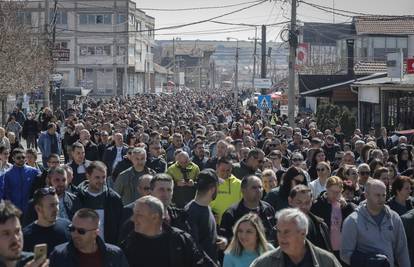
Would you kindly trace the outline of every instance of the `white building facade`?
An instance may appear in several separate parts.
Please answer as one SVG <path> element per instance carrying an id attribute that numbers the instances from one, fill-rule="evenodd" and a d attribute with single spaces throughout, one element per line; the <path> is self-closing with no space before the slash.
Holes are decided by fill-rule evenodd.
<path id="1" fill-rule="evenodd" d="M 69 61 L 57 61 L 55 72 L 63 74 L 62 87 L 80 87 L 91 90 L 90 95 L 101 97 L 107 96 L 132 95 L 151 91 L 150 75 L 154 72 L 153 59 L 151 48 L 154 44 L 154 27 L 155 19 L 147 15 L 136 7 L 136 3 L 128 0 L 106 0 L 94 1 L 60 0 L 57 4 L 56 12 L 54 10 L 54 2 L 36 1 L 29 1 L 22 16 L 27 23 L 31 23 L 34 29 L 40 32 L 44 31 L 46 18 L 45 6 L 49 4 L 49 33 L 53 29 L 52 25 L 53 19 L 56 13 L 56 38 L 55 43 L 56 48 L 70 49 Z"/>

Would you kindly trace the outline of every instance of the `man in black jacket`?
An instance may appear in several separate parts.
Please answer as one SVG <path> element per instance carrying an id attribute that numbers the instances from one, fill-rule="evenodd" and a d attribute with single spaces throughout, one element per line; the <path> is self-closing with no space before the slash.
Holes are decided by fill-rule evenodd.
<path id="1" fill-rule="evenodd" d="M 82 208 L 89 208 L 94 210 L 99 214 L 100 224 L 100 237 L 104 239 L 105 242 L 112 244 L 117 244 L 120 224 L 121 224 L 123 207 L 121 197 L 114 191 L 106 186 L 106 167 L 104 163 L 99 161 L 94 161 L 86 168 L 87 180 L 79 186 L 79 191 L 77 195 L 77 200 L 75 204 L 75 210 Z"/>
<path id="2" fill-rule="evenodd" d="M 182 209 L 176 207 L 171 204 L 174 184 L 170 175 L 164 173 L 160 173 L 155 175 L 151 180 L 150 185 L 150 194 L 155 197 L 159 199 L 164 205 L 165 209 L 164 224 L 177 228 L 187 233 L 191 233 L 191 227 L 189 222 L 187 213 Z M 134 225 L 131 219 L 133 212 L 135 202 L 132 202 L 124 207 L 123 214 L 122 224 L 119 241 L 121 242 L 126 239 L 129 233 L 133 231 Z"/>
<path id="3" fill-rule="evenodd" d="M 61 218 L 71 220 L 73 216 L 74 212 L 74 203 L 77 196 L 67 191 L 68 188 L 67 173 L 63 167 L 58 166 L 53 168 L 49 169 L 48 174 L 46 180 L 46 185 L 53 187 L 56 191 L 59 201 L 59 211 L 57 216 Z M 37 219 L 37 214 L 34 207 L 34 201 L 30 200 L 28 205 L 28 209 L 23 218 L 23 227 L 33 222 Z"/>
<path id="4" fill-rule="evenodd" d="M 71 267 L 84 266 L 88 264 L 92 267 L 110 267 L 114 266 L 121 267 L 128 267 L 128 264 L 124 254 L 120 248 L 104 242 L 99 236 L 99 216 L 97 212 L 91 209 L 81 209 L 76 212 L 73 218 L 72 223 L 69 227 L 72 239 L 70 242 L 62 244 L 56 247 L 50 256 L 50 267 Z"/>
<path id="5" fill-rule="evenodd" d="M 103 161 L 106 165 L 108 169 L 108 176 L 112 176 L 111 175 L 113 171 L 120 162 L 122 162 L 122 161 L 128 150 L 128 146 L 123 142 L 123 135 L 120 133 L 115 133 L 113 136 L 114 141 L 114 145 L 106 149 L 103 156 Z"/>
<path id="6" fill-rule="evenodd" d="M 256 176 L 251 175 L 246 177 L 242 180 L 241 187 L 243 198 L 240 202 L 232 206 L 223 214 L 219 230 L 219 234 L 230 240 L 233 236 L 233 227 L 235 224 L 242 216 L 251 212 L 257 213 L 261 219 L 264 227 L 267 240 L 272 243 L 275 241 L 276 235 L 274 228 L 276 224 L 275 217 L 275 212 L 271 205 L 266 202 L 261 201 L 263 188 L 261 179 Z"/>
<path id="7" fill-rule="evenodd" d="M 315 245 L 325 250 L 332 252 L 328 227 L 322 218 L 319 217 L 310 212 L 311 207 L 313 202 L 312 199 L 312 193 L 310 188 L 304 185 L 298 185 L 293 187 L 288 198 L 289 206 L 293 208 L 297 208 L 301 210 L 306 216 L 307 214 L 309 224 L 308 227 L 307 239 L 311 241 Z"/>
<path id="8" fill-rule="evenodd" d="M 167 162 L 161 157 L 162 151 L 162 147 L 160 143 L 154 141 L 149 144 L 149 149 L 148 158 L 146 164 L 147 167 L 153 170 L 157 173 L 165 173 L 167 169 Z"/>
<path id="9" fill-rule="evenodd" d="M 158 266 L 181 267 L 206 266 L 215 266 L 197 247 L 190 235 L 176 228 L 163 225 L 163 217 L 165 212 L 163 203 L 158 199 L 152 196 L 146 196 L 139 199 L 135 202 L 133 219 L 134 223 L 134 230 L 122 244 L 121 246 L 127 258 L 130 267 L 149 267 Z"/>
<path id="10" fill-rule="evenodd" d="M 207 168 L 208 160 L 205 156 L 205 149 L 203 141 L 199 140 L 195 142 L 193 146 L 193 156 L 191 160 L 194 163 L 199 167 L 200 171 L 201 171 L 206 168 Z"/>
<path id="11" fill-rule="evenodd" d="M 72 160 L 68 165 L 72 168 L 73 172 L 73 176 L 72 185 L 77 186 L 86 179 L 86 169 L 91 162 L 90 161 L 85 159 L 85 150 L 84 146 L 80 143 L 79 142 L 75 142 L 72 146 Z"/>
<path id="12" fill-rule="evenodd" d="M 85 129 L 84 129 L 80 131 L 79 138 L 78 142 L 82 143 L 85 149 L 85 158 L 88 160 L 92 161 L 97 160 L 99 159 L 98 150 L 98 146 L 90 140 L 91 136 L 89 131 Z"/>

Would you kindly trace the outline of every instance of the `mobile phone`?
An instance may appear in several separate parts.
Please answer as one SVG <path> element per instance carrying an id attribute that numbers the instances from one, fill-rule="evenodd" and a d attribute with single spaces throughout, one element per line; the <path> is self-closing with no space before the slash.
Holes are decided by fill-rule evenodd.
<path id="1" fill-rule="evenodd" d="M 44 243 L 42 244 L 35 245 L 34 250 L 34 259 L 35 261 L 42 258 L 46 259 L 47 257 L 47 244 Z"/>

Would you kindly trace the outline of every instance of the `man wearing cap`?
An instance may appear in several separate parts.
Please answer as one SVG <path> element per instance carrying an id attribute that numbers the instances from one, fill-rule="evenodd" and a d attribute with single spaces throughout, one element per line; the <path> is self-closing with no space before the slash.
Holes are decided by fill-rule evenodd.
<path id="1" fill-rule="evenodd" d="M 218 261 L 217 247 L 219 245 L 221 249 L 224 249 L 227 243 L 224 239 L 217 239 L 216 221 L 209 205 L 216 197 L 219 179 L 216 173 L 213 169 L 205 169 L 199 173 L 196 185 L 196 195 L 194 199 L 188 203 L 185 207 L 192 230 L 192 236 L 196 242 L 200 247 L 214 262 Z"/>

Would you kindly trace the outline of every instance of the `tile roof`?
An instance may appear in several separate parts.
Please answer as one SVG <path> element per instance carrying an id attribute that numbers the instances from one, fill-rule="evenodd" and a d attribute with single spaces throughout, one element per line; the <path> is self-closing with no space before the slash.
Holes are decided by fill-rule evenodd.
<path id="1" fill-rule="evenodd" d="M 354 71 L 355 75 L 361 75 L 378 73 L 383 72 L 387 72 L 387 65 L 386 61 L 378 61 L 374 62 L 366 61 L 358 61 L 354 66 Z M 403 70 L 407 69 L 406 68 L 406 64 L 404 61 Z"/>
<path id="2" fill-rule="evenodd" d="M 414 34 L 414 16 L 358 16 L 354 17 L 355 28 L 357 35 L 368 34 L 378 34 L 401 35 Z"/>
<path id="3" fill-rule="evenodd" d="M 385 61 L 383 62 L 376 62 L 362 61 L 358 61 L 354 66 L 354 72 L 356 75 L 365 74 L 369 74 L 381 72 L 386 72 L 387 70 L 387 66 Z"/>

